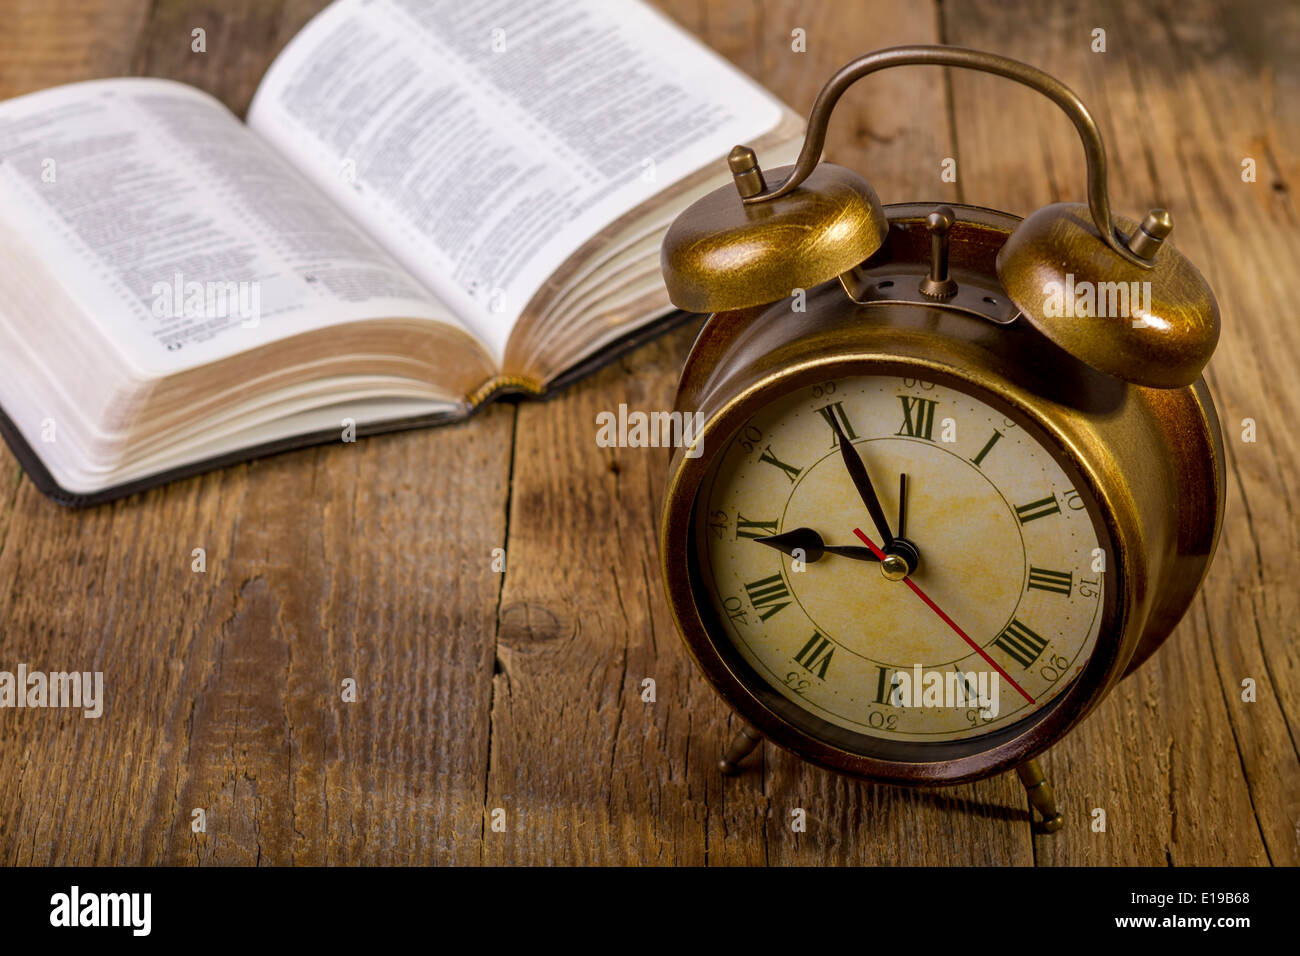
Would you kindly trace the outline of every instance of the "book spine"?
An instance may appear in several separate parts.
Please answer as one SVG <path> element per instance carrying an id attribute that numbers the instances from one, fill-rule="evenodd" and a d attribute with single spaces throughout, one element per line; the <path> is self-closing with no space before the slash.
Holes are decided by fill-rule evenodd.
<path id="1" fill-rule="evenodd" d="M 533 396 L 541 396 L 545 394 L 545 389 L 532 380 L 521 376 L 501 375 L 488 380 L 468 397 L 468 404 L 472 410 L 488 402 L 507 394 L 525 394 Z"/>

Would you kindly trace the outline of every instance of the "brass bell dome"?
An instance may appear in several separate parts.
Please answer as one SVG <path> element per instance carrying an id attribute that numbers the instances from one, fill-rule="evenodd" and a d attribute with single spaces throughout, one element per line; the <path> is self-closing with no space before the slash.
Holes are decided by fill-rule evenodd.
<path id="1" fill-rule="evenodd" d="M 1132 256 L 1124 256 L 1103 240 L 1086 205 L 1060 202 L 1042 208 L 1023 220 L 999 252 L 996 263 L 998 278 L 1026 320 L 1056 345 L 1088 365 L 1122 380 L 1147 387 L 1166 388 L 1188 386 L 1197 380 L 1214 350 L 1220 334 L 1220 314 L 1215 298 L 1202 274 L 1165 239 L 1173 225 L 1165 210 L 1152 210 L 1141 225 L 1117 214 L 1112 217 Z"/>
<path id="2" fill-rule="evenodd" d="M 715 313 L 770 303 L 833 278 L 853 268 L 881 247 L 889 225 L 875 190 L 859 174 L 840 166 L 821 162 L 798 188 L 770 201 L 748 204 L 744 199 L 762 192 L 765 184 L 752 150 L 738 146 L 728 157 L 736 184 L 723 186 L 695 202 L 672 222 L 661 248 L 661 267 L 671 302 L 679 308 L 698 313 Z M 772 171 L 775 177 L 786 179 L 794 167 L 782 167 Z"/>

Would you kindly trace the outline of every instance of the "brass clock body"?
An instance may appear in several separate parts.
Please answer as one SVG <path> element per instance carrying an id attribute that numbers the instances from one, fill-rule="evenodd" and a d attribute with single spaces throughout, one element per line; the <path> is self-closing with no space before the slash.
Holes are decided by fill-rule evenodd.
<path id="1" fill-rule="evenodd" d="M 797 307 L 794 298 L 714 314 L 702 329 L 682 374 L 675 408 L 703 417 L 693 450 L 677 449 L 672 457 L 660 533 L 662 567 L 672 614 L 690 652 L 713 687 L 755 731 L 812 763 L 854 776 L 892 783 L 941 785 L 961 782 L 1020 767 L 1078 724 L 1122 677 L 1151 655 L 1183 616 L 1209 566 L 1220 529 L 1224 496 L 1224 455 L 1217 416 L 1203 377 L 1181 387 L 1145 387 L 1106 373 L 1067 352 L 1022 316 L 998 278 L 997 259 L 1021 220 L 983 208 L 959 205 L 947 234 L 948 273 L 960 291 L 943 299 L 921 292 L 933 263 L 933 205 L 906 204 L 882 207 L 887 221 L 880 247 L 856 268 L 807 290 Z M 1078 491 L 1105 560 L 1094 645 L 1052 700 L 1020 720 L 956 740 L 908 742 L 855 731 L 828 722 L 777 689 L 741 654 L 717 612 L 700 541 L 706 484 L 748 421 L 803 389 L 864 376 L 891 376 L 953 388 L 999 411 L 1049 453 Z"/>

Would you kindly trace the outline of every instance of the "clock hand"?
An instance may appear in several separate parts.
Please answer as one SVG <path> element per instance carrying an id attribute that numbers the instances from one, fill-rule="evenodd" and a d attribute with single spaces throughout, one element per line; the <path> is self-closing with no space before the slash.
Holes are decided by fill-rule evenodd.
<path id="1" fill-rule="evenodd" d="M 830 415 L 829 419 L 833 429 L 837 435 L 842 459 L 852 481 L 884 541 L 886 550 L 893 545 L 894 539 L 864 463 L 844 433 L 835 415 Z"/>
<path id="2" fill-rule="evenodd" d="M 830 546 L 825 544 L 820 534 L 809 528 L 796 528 L 778 535 L 756 538 L 752 540 L 792 555 L 795 550 L 803 550 L 803 560 L 809 563 L 819 561 L 826 553 L 860 560 L 873 561 L 879 560 L 869 548 L 858 546 Z"/>
<path id="3" fill-rule="evenodd" d="M 900 472 L 899 503 L 897 534 L 890 544 L 885 545 L 886 558 L 881 564 L 882 574 L 889 580 L 901 580 L 914 573 L 919 565 L 920 555 L 918 548 L 905 536 L 907 509 L 908 475 Z"/>
<path id="4" fill-rule="evenodd" d="M 931 599 L 924 592 L 909 576 L 901 579 L 909 588 L 1005 680 L 1031 704 L 1035 703 L 1034 699 L 972 639 Z M 854 528 L 854 534 L 884 562 L 886 556 L 860 529 Z"/>
<path id="5" fill-rule="evenodd" d="M 897 538 L 906 538 L 906 511 L 908 484 L 908 478 L 905 472 L 900 474 L 899 507 L 897 525 Z"/>

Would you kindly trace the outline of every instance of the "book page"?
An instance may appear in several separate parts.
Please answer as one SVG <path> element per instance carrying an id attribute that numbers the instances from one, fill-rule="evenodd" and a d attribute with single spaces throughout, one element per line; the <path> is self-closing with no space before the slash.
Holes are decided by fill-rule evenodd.
<path id="1" fill-rule="evenodd" d="M 776 126 L 783 115 L 780 103 L 726 62 L 639 0 L 480 0 L 337 0 L 293 39 L 266 75 L 249 112 L 249 125 L 277 147 L 458 313 L 500 360 L 515 321 L 543 282 L 589 237 L 672 184 Z"/>
<path id="2" fill-rule="evenodd" d="M 0 221 L 23 238 L 45 262 L 57 264 L 59 279 L 128 366 L 147 378 L 194 367 L 308 330 L 357 319 L 395 316 L 457 321 L 412 276 L 214 98 L 179 83 L 149 79 L 89 81 L 29 95 L 0 104 Z"/>

